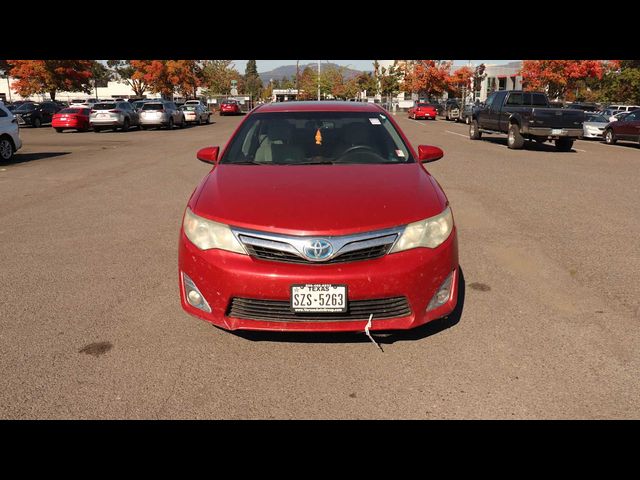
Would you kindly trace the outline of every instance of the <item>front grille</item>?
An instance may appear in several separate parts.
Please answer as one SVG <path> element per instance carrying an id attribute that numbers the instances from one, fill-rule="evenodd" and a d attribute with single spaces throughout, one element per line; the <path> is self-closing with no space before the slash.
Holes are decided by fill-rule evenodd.
<path id="1" fill-rule="evenodd" d="M 317 264 L 322 265 L 348 262 L 378 258 L 387 254 L 391 244 L 380 245 L 347 252 L 337 256 L 327 261 L 321 262 L 313 262 L 289 252 L 269 248 L 255 245 L 245 244 L 248 253 L 253 257 L 264 260 L 303 264 Z"/>
<path id="2" fill-rule="evenodd" d="M 319 313 L 296 313 L 291 310 L 289 301 L 253 299 L 233 297 L 225 315 L 235 318 L 279 322 L 299 322 L 316 321 L 320 322 L 335 321 L 351 321 L 368 320 L 373 313 L 373 320 L 398 318 L 410 315 L 411 310 L 405 296 L 380 299 L 356 300 L 348 301 L 348 311 L 344 313 L 337 312 Z"/>

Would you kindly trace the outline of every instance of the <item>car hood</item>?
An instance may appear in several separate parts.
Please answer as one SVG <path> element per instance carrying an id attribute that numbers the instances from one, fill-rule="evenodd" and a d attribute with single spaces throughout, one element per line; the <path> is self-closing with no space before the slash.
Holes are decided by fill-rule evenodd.
<path id="1" fill-rule="evenodd" d="M 315 165 L 293 166 L 219 165 L 209 174 L 192 208 L 196 214 L 233 226 L 279 233 L 305 235 L 341 235 L 387 228 L 410 223 L 439 214 L 445 207 L 446 197 L 420 163 L 397 165 Z"/>

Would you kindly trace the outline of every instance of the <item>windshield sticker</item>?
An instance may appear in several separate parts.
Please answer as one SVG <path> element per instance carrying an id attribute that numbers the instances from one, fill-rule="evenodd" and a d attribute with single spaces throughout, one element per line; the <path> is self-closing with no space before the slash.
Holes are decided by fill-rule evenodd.
<path id="1" fill-rule="evenodd" d="M 377 118 L 369 118 L 371 124 L 376 125 L 381 125 L 381 123 L 379 119 Z"/>
<path id="2" fill-rule="evenodd" d="M 318 128 L 315 137 L 315 143 L 318 145 L 322 145 L 322 136 L 320 128 Z"/>
<path id="3" fill-rule="evenodd" d="M 401 150 L 395 150 L 396 156 L 399 157 L 405 157 L 404 152 Z"/>

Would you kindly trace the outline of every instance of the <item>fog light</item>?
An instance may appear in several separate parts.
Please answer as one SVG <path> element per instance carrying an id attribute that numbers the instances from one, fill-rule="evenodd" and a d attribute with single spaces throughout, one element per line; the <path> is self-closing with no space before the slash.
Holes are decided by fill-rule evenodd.
<path id="1" fill-rule="evenodd" d="M 427 311 L 430 311 L 443 305 L 448 302 L 451 296 L 453 281 L 454 272 L 451 272 L 439 288 L 435 294 L 432 298 L 427 307 Z"/>
<path id="2" fill-rule="evenodd" d="M 182 272 L 183 284 L 187 302 L 194 307 L 204 311 L 211 314 L 211 309 L 201 293 L 196 286 L 189 276 Z"/>

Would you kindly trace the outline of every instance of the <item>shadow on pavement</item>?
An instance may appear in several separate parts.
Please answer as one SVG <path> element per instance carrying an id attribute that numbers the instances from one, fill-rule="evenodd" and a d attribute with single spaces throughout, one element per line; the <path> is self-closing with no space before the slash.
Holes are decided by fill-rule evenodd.
<path id="1" fill-rule="evenodd" d="M 10 161 L 6 162 L 0 161 L 0 165 L 10 165 L 17 164 L 39 160 L 49 158 L 70 154 L 72 152 L 48 152 L 26 153 L 19 153 L 18 151 Z"/>
<path id="2" fill-rule="evenodd" d="M 434 320 L 422 326 L 410 330 L 392 331 L 379 331 L 371 332 L 372 337 L 381 345 L 392 344 L 399 341 L 413 341 L 423 339 L 443 331 L 454 326 L 460 321 L 464 306 L 466 285 L 462 269 L 460 266 L 458 301 L 455 309 L 449 316 Z M 230 333 L 247 340 L 256 341 L 286 342 L 295 343 L 366 343 L 370 341 L 364 332 L 340 332 L 336 333 L 280 332 L 245 331 L 231 331 Z"/>
<path id="3" fill-rule="evenodd" d="M 554 144 L 546 142 L 544 143 L 539 143 L 535 141 L 525 141 L 524 145 L 523 150 L 536 151 L 559 153 L 578 153 L 574 148 L 569 152 L 561 152 L 556 149 Z M 485 142 L 492 143 L 498 145 L 503 145 L 508 150 L 507 141 L 507 137 L 494 137 L 484 136 L 479 140 Z"/>

